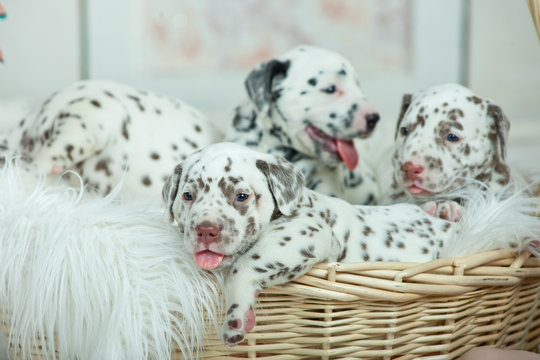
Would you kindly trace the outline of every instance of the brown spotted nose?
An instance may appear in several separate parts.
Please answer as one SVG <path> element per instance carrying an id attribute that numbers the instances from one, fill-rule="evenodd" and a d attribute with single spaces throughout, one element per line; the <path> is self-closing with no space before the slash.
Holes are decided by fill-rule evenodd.
<path id="1" fill-rule="evenodd" d="M 367 129 L 370 131 L 372 131 L 375 127 L 380 118 L 380 117 L 378 113 L 370 113 L 365 116 L 367 124 Z"/>
<path id="2" fill-rule="evenodd" d="M 410 180 L 414 180 L 418 178 L 420 174 L 424 171 L 424 167 L 420 164 L 416 164 L 410 161 L 406 162 L 402 165 L 402 170 L 404 174 L 404 178 Z"/>
<path id="3" fill-rule="evenodd" d="M 196 225 L 195 231 L 196 230 L 198 240 L 204 243 L 204 244 L 208 244 L 217 241 L 219 238 L 220 233 L 220 229 L 217 227 L 213 225 L 209 224 L 202 224 L 197 226 Z"/>

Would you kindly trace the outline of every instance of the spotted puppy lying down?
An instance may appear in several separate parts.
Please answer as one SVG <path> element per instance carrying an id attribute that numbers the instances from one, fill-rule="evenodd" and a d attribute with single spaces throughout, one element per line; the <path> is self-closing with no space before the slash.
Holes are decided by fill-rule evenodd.
<path id="1" fill-rule="evenodd" d="M 76 170 L 90 188 L 105 196 L 123 179 L 122 193 L 129 198 L 158 197 L 172 167 L 196 149 L 222 139 L 211 123 L 202 113 L 180 100 L 136 89 L 119 83 L 93 80 L 88 80 L 75 83 L 53 94 L 19 122 L 18 126 L 8 132 L 0 134 L 0 150 L 20 153 L 40 172 L 54 176 L 66 170 Z M 79 184 L 76 178 L 74 185 Z"/>
<path id="2" fill-rule="evenodd" d="M 341 55 L 331 51 L 311 46 L 299 46 L 259 65 L 250 72 L 245 82 L 247 99 L 235 109 L 235 115 L 226 135 L 227 141 L 239 143 L 260 151 L 280 155 L 296 165 L 305 175 L 306 186 L 322 193 L 348 199 L 351 203 L 360 204 L 374 203 L 380 199 L 380 189 L 373 170 L 356 146 L 363 140 L 353 141 L 371 136 L 380 117 L 367 99 L 360 86 L 358 75 L 350 62 Z"/>
<path id="3" fill-rule="evenodd" d="M 253 308 L 257 292 L 272 285 L 285 283 L 302 275 L 317 263 L 327 261 L 353 262 L 370 261 L 394 261 L 423 262 L 435 259 L 448 243 L 457 240 L 480 243 L 484 235 L 491 241 L 497 239 L 516 239 L 524 232 L 534 231 L 540 235 L 540 220 L 514 211 L 496 211 L 494 216 L 487 216 L 486 207 L 471 213 L 469 222 L 454 223 L 430 216 L 414 204 L 402 204 L 387 206 L 354 206 L 340 199 L 322 195 L 304 187 L 304 178 L 300 170 L 279 156 L 258 152 L 232 143 L 218 143 L 194 153 L 176 167 L 163 189 L 163 196 L 172 222 L 178 226 L 186 247 L 201 268 L 225 272 L 226 278 L 224 291 L 227 312 L 223 330 L 223 341 L 230 346 L 242 341 L 245 335 L 255 325 Z M 528 227 L 507 226 L 490 232 L 494 225 L 515 220 L 521 215 Z"/>
<path id="4" fill-rule="evenodd" d="M 393 180 L 390 202 L 413 202 L 419 204 L 426 203 L 425 208 L 432 214 L 455 220 L 461 216 L 462 209 L 457 203 L 443 200 L 436 202 L 463 185 L 466 178 L 480 181 L 493 191 L 498 191 L 511 181 L 510 168 L 506 161 L 506 145 L 509 128 L 509 122 L 500 107 L 489 100 L 478 96 L 469 89 L 457 84 L 443 84 L 412 94 L 404 95 L 396 132 L 395 150 L 393 158 Z"/>

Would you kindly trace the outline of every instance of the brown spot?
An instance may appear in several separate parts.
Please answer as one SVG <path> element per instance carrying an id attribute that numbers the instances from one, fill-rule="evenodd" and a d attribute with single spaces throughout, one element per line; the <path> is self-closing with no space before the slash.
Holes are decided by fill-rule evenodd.
<path id="1" fill-rule="evenodd" d="M 150 178 L 148 177 L 150 176 L 144 176 L 141 181 L 142 181 L 142 184 L 146 186 L 151 186 L 152 182 Z"/>
<path id="2" fill-rule="evenodd" d="M 112 174 L 108 166 L 108 163 L 111 161 L 108 159 L 101 159 L 96 163 L 95 170 L 96 171 L 104 171 L 106 175 L 107 176 L 111 176 Z"/>
<path id="3" fill-rule="evenodd" d="M 232 163 L 232 161 L 230 157 L 227 157 L 227 163 L 225 167 L 224 168 L 225 172 L 230 172 Z"/>
<path id="4" fill-rule="evenodd" d="M 131 121 L 131 120 L 129 116 L 128 116 L 123 120 L 122 124 L 122 128 L 121 133 L 122 131 L 122 136 L 127 140 L 129 140 L 128 124 L 129 125 Z"/>
<path id="5" fill-rule="evenodd" d="M 91 104 L 96 107 L 99 108 L 101 107 L 101 104 L 96 100 L 91 100 Z"/>
<path id="6" fill-rule="evenodd" d="M 338 258 L 337 261 L 340 262 L 346 257 L 347 251 L 347 249 L 346 246 Z"/>
<path id="7" fill-rule="evenodd" d="M 150 157 L 154 160 L 158 160 L 160 159 L 160 155 L 158 153 L 152 152 L 154 153 L 151 153 Z"/>
<path id="8" fill-rule="evenodd" d="M 367 225 L 364 229 L 363 234 L 364 236 L 368 236 L 369 234 L 374 233 L 372 229 L 368 226 Z"/>

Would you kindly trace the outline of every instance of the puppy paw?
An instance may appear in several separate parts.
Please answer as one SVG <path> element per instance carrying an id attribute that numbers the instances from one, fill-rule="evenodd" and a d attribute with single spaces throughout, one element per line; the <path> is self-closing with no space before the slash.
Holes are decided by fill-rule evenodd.
<path id="1" fill-rule="evenodd" d="M 431 201 L 426 203 L 422 206 L 425 211 L 431 215 L 439 218 L 453 222 L 459 221 L 462 217 L 464 208 L 458 203 L 454 201 L 448 200 L 442 200 L 438 201 Z"/>
<path id="2" fill-rule="evenodd" d="M 248 310 L 243 313 L 238 304 L 233 304 L 228 310 L 223 329 L 223 340 L 226 346 L 234 346 L 243 341 L 247 332 L 253 329 L 255 322 L 255 315 L 252 307 L 249 307 Z"/>

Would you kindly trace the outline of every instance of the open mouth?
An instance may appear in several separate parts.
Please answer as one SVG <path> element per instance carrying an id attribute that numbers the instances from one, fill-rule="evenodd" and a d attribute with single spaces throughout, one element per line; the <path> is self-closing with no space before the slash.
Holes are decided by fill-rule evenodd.
<path id="1" fill-rule="evenodd" d="M 200 268 L 207 269 L 215 269 L 221 264 L 225 257 L 225 255 L 208 250 L 203 250 L 195 254 L 195 259 L 197 264 Z"/>
<path id="2" fill-rule="evenodd" d="M 343 161 L 348 169 L 352 171 L 358 165 L 358 154 L 355 148 L 352 140 L 347 140 L 334 137 L 328 135 L 321 130 L 310 124 L 305 130 L 309 137 L 318 145 L 328 152 L 335 155 L 339 159 Z"/>

